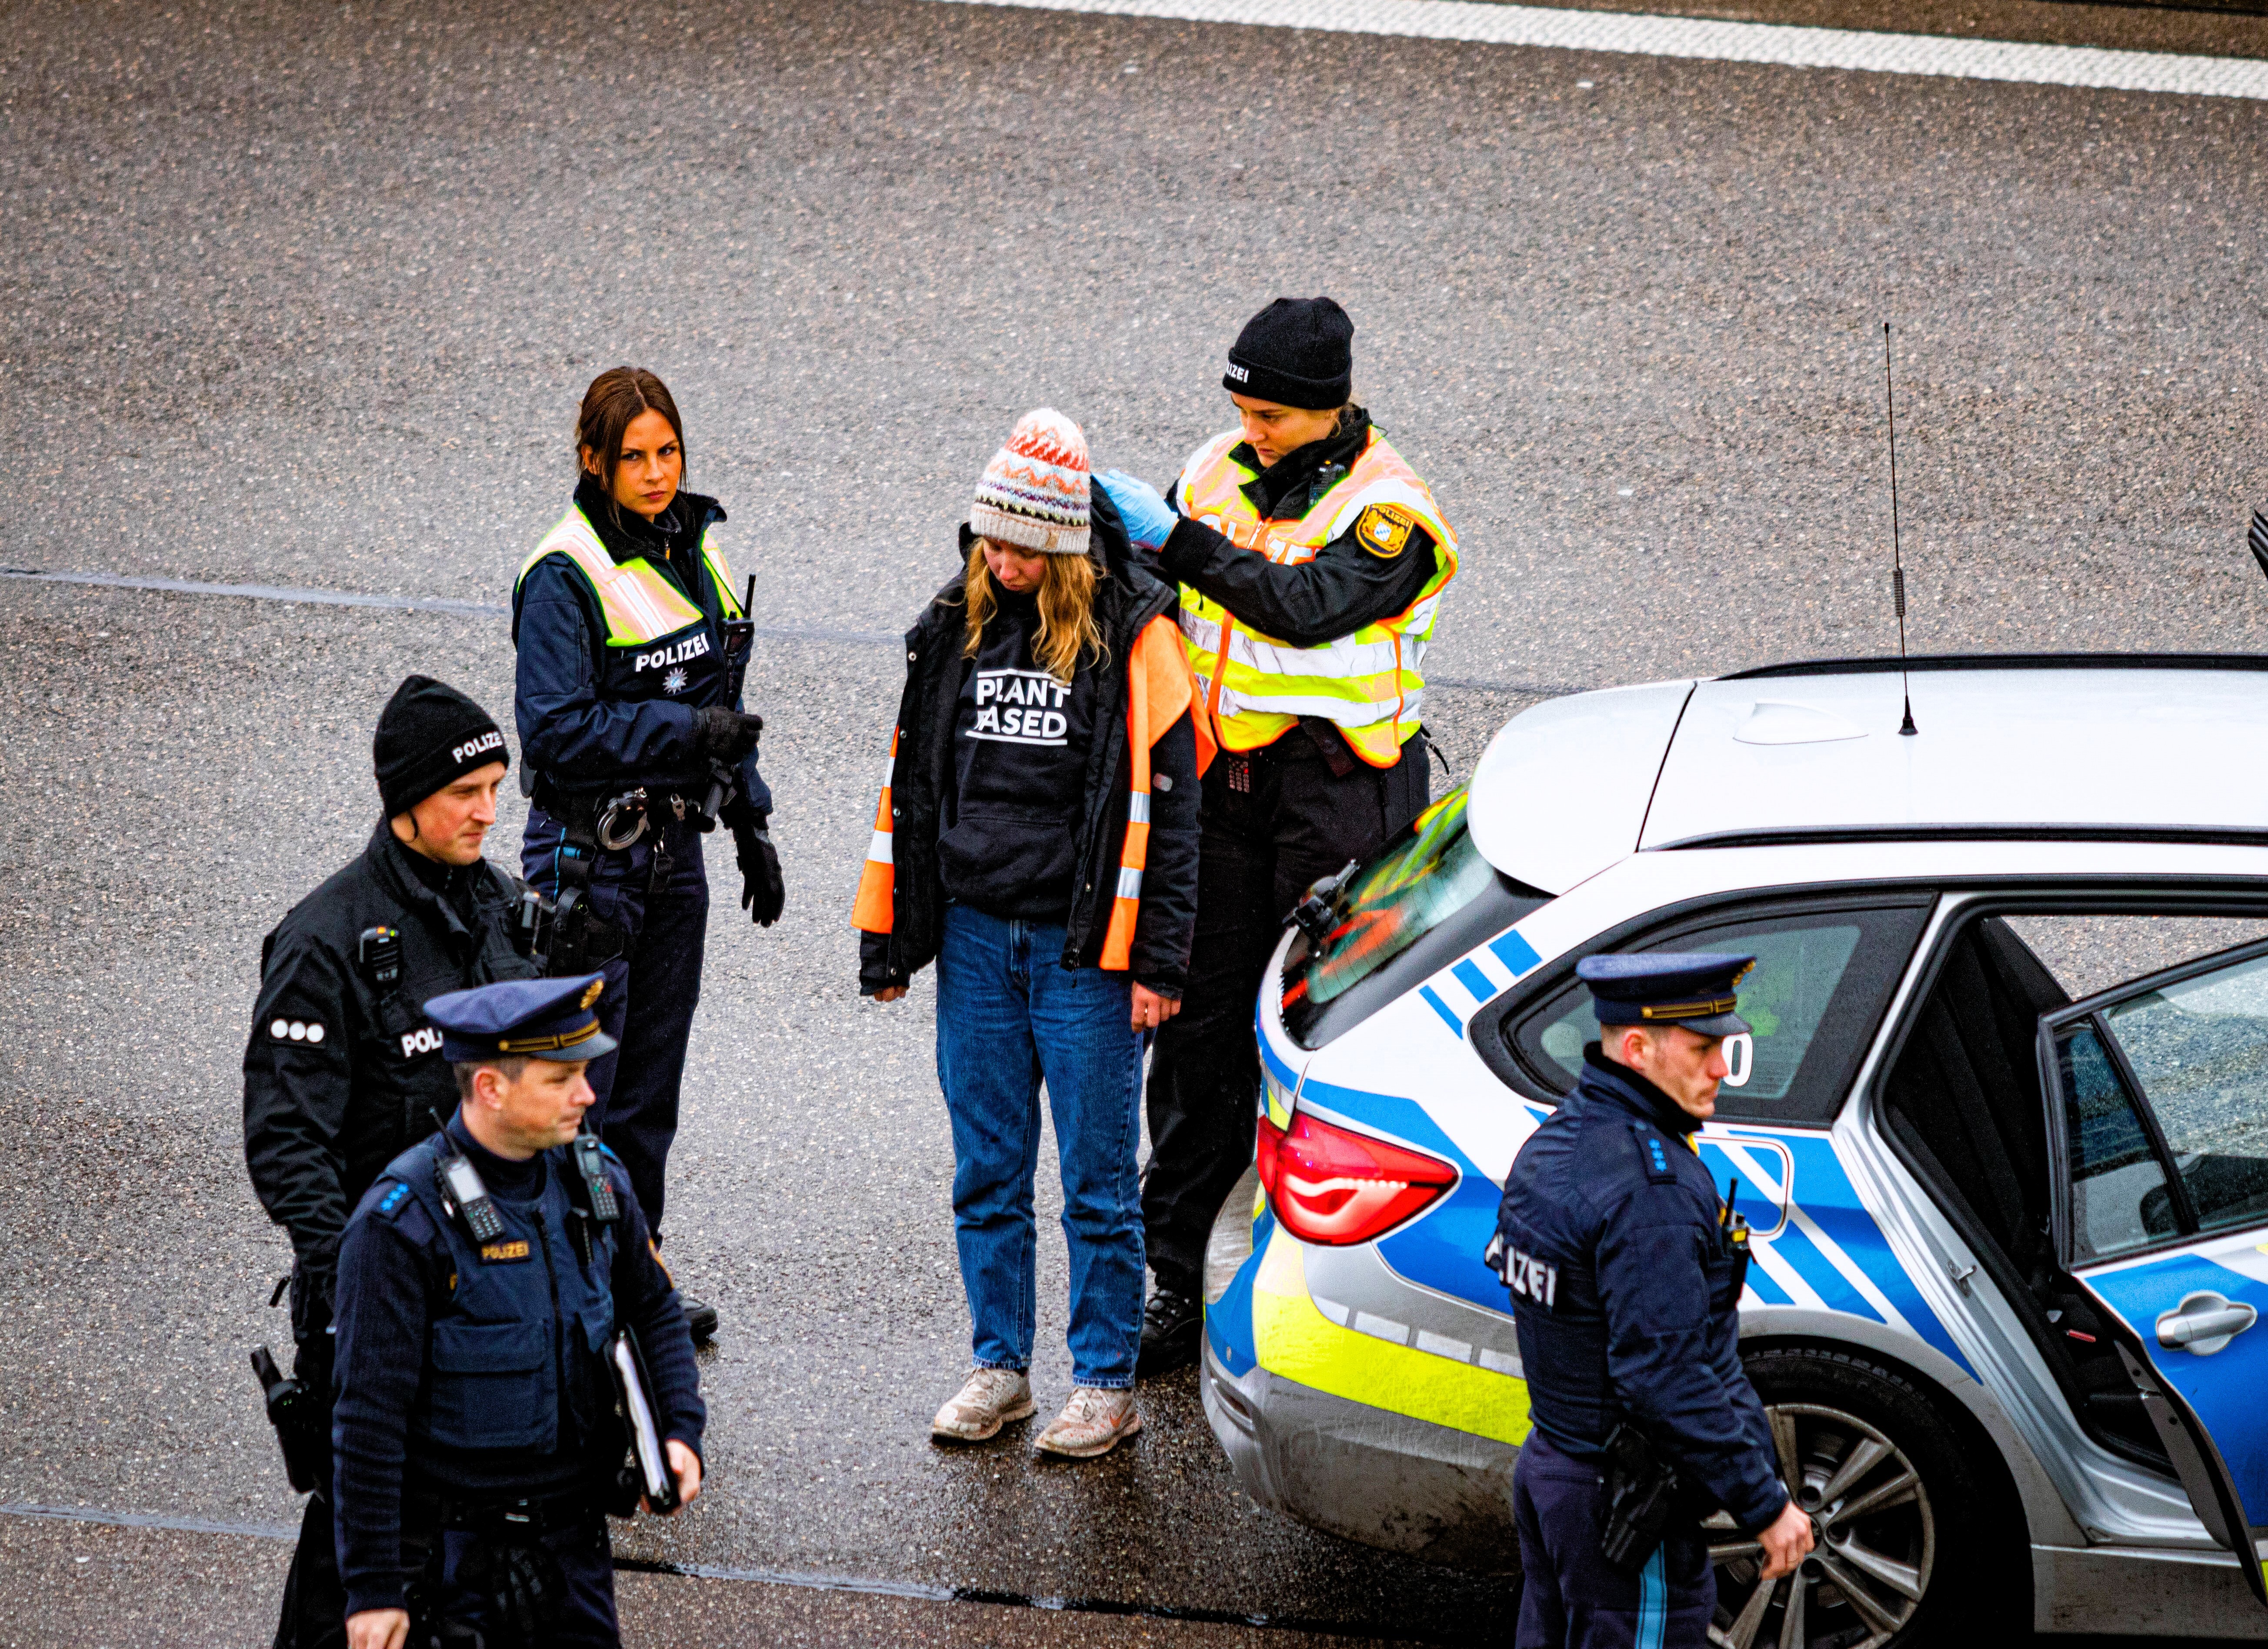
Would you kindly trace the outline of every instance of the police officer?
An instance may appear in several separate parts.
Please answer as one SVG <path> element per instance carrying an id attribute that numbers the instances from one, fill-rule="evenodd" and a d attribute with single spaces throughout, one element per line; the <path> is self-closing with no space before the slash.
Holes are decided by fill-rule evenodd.
<path id="1" fill-rule="evenodd" d="M 709 900 L 701 835 L 720 821 L 731 831 L 743 881 L 740 903 L 762 926 L 779 917 L 785 894 L 768 824 L 773 799 L 755 763 L 761 718 L 740 710 L 740 680 L 752 633 L 712 526 L 726 519 L 716 500 L 681 490 L 685 462 L 683 424 L 667 388 L 650 372 L 622 366 L 601 374 L 586 391 L 576 435 L 581 473 L 571 508 L 526 560 L 514 591 L 513 636 L 518 651 L 516 717 L 528 767 L 523 783 L 534 802 L 522 847 L 524 873 L 563 908 L 548 961 L 554 975 L 602 969 L 609 982 L 600 1016 L 621 1052 L 593 1063 L 594 1124 L 625 1165 L 658 1233 L 665 1217 L 665 1164 L 676 1131 L 688 1037 L 699 996 Z M 715 1330 L 714 1309 L 687 1299 L 697 1338 Z"/>
<path id="2" fill-rule="evenodd" d="M 1259 1068 L 1252 1003 L 1286 915 L 1311 884 L 1373 854 L 1424 810 L 1429 797 L 1421 666 L 1442 593 L 1458 568 L 1456 540 L 1427 487 L 1352 398 L 1352 321 L 1331 298 L 1277 298 L 1247 324 L 1229 353 L 1224 379 L 1240 423 L 1197 449 L 1174 484 L 1170 505 L 1145 483 L 1113 471 L 1098 476 L 1137 541 L 1154 548 L 1169 579 L 1180 583 L 1183 641 L 1217 725 L 1221 755 L 1204 780 L 1197 925 L 1182 1013 L 1160 1028 L 1146 1094 L 1152 1151 L 1144 1183 L 1145 1238 L 1157 1285 L 1145 1310 L 1141 1373 L 1151 1375 L 1193 1360 L 1200 1329 L 1203 1250 L 1214 1216 L 1252 1157 Z"/>
<path id="3" fill-rule="evenodd" d="M 428 1002 L 461 1100 L 445 1130 L 396 1156 L 357 1207 L 340 1251 L 335 1449 L 339 1552 L 350 1649 L 619 1645 L 606 1513 L 634 1510 L 637 1479 L 624 1498 L 625 1432 L 615 1412 L 615 1338 L 624 1329 L 678 1495 L 688 1502 L 700 1491 L 704 1410 L 680 1300 L 652 1251 L 645 1221 L 626 1172 L 593 1137 L 577 1138 L 593 1101 L 586 1066 L 615 1048 L 591 1008 L 605 984 L 599 975 L 487 985 Z"/>
<path id="4" fill-rule="evenodd" d="M 1578 966 L 1602 1026 L 1574 1091 L 1522 1145 L 1506 1178 L 1497 1235 L 1486 1257 L 1510 1287 L 1534 1427 L 1514 1470 L 1514 1504 L 1525 1583 L 1516 1641 L 1521 1649 L 1701 1649 L 1715 1610 L 1715 1579 L 1698 1520 L 1721 1507 L 1759 1543 L 1765 1579 L 1789 1573 L 1813 1544 L 1813 1526 L 1780 1479 L 1769 1422 L 1739 1360 L 1737 1311 L 1747 1263 L 1746 1229 L 1720 1198 L 1691 1137 L 1714 1112 L 1726 1037 L 1749 1029 L 1735 1012 L 1737 983 L 1755 959 L 1726 953 L 1661 953 L 1586 957 Z"/>
<path id="5" fill-rule="evenodd" d="M 454 1082 L 420 1004 L 437 993 L 536 973 L 514 944 L 521 884 L 481 856 L 509 758 L 497 725 L 472 700 L 441 681 L 414 674 L 399 685 L 377 724 L 373 756 L 384 816 L 362 854 L 294 908 L 263 943 L 261 983 L 244 1062 L 246 1154 L 254 1189 L 270 1217 L 288 1229 L 295 1250 L 291 1298 L 297 1379 L 325 1404 L 330 1390 L 330 1334 L 337 1244 L 355 1204 L 387 1160 L 431 1129 L 428 1111 L 454 1105 Z M 320 1485 L 310 1498 L 285 1591 L 276 1649 L 309 1649 L 342 1641 L 343 1598 L 338 1585 L 328 1494 Z M 320 1486 L 328 1477 L 327 1424 L 307 1428 L 308 1469 Z"/>

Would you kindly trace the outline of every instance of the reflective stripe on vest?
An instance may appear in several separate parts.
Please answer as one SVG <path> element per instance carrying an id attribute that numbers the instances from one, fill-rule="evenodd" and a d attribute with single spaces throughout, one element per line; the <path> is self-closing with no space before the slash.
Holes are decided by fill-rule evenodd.
<path id="1" fill-rule="evenodd" d="M 598 596 L 608 629 L 607 645 L 632 648 L 655 642 L 703 621 L 703 612 L 691 604 L 663 571 L 643 556 L 617 563 L 578 506 L 572 506 L 521 564 L 519 581 L 549 555 L 563 554 L 582 572 Z M 703 558 L 719 596 L 722 616 L 733 620 L 743 615 L 729 566 L 711 532 L 704 530 L 702 543 Z"/>
<path id="2" fill-rule="evenodd" d="M 1298 522 L 1263 522 L 1241 487 L 1253 474 L 1230 458 L 1241 438 L 1234 431 L 1216 438 L 1193 453 L 1178 485 L 1181 512 L 1280 564 L 1300 564 L 1348 529 L 1373 504 L 1395 504 L 1422 523 L 1435 538 L 1435 570 L 1408 609 L 1318 647 L 1299 647 L 1250 630 L 1221 605 L 1187 585 L 1182 587 L 1181 624 L 1185 645 L 1225 749 L 1245 752 L 1271 743 L 1305 715 L 1334 721 L 1357 755 L 1373 766 L 1390 767 L 1420 722 L 1424 688 L 1422 658 L 1434 629 L 1440 594 L 1458 570 L 1458 543 L 1426 485 L 1376 431 L 1348 474 Z"/>

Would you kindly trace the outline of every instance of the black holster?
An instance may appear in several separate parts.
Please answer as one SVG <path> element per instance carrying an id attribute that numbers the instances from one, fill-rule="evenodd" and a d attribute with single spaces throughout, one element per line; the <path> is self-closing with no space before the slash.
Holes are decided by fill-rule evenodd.
<path id="1" fill-rule="evenodd" d="M 1601 1555 L 1609 1565 L 1631 1572 L 1643 1566 L 1664 1539 L 1679 1511 L 1681 1484 L 1674 1469 L 1659 1457 L 1650 1442 L 1634 1426 L 1624 1422 L 1608 1438 L 1601 1464 L 1602 1490 L 1599 1537 Z"/>
<path id="2" fill-rule="evenodd" d="M 539 936 L 533 953 L 549 977 L 573 976 L 597 971 L 607 962 L 622 956 L 628 947 L 628 935 L 622 926 L 599 918 L 589 904 L 588 892 L 600 849 L 596 838 L 596 799 L 562 793 L 546 779 L 538 779 L 534 799 L 560 827 L 563 843 L 557 856 L 557 890 L 549 909 L 538 919 Z"/>

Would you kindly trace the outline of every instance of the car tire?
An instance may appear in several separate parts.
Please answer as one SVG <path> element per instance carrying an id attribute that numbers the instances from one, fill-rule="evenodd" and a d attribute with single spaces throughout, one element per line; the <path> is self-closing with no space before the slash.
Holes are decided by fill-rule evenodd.
<path id="1" fill-rule="evenodd" d="M 1792 1495 L 1814 1518 L 1818 1545 L 1796 1575 L 1759 1588 L 1756 1547 L 1719 1513 L 1709 1530 L 1719 1595 L 1711 1641 L 1727 1649 L 1799 1644 L 1808 1649 L 1892 1649 L 1984 1640 L 1979 1633 L 2024 1638 L 2029 1627 L 2029 1570 L 2005 1573 L 2012 1550 L 2021 1566 L 2026 1546 L 1995 1513 L 1999 1499 L 1954 1424 L 1911 1380 L 1861 1355 L 1813 1347 L 1774 1347 L 1749 1355 L 1743 1363 L 1770 1417 Z M 1792 1634 L 1786 1631 L 1790 1608 L 1803 1611 Z"/>

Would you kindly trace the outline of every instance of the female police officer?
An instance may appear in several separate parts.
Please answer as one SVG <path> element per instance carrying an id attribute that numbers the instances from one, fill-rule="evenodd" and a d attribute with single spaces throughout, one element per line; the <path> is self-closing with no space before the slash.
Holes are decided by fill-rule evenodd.
<path id="1" fill-rule="evenodd" d="M 522 850 L 525 874 L 562 907 L 549 960 L 553 974 L 603 970 L 608 984 L 599 1012 L 619 1050 L 593 1064 L 593 1123 L 623 1163 L 655 1231 L 663 1226 L 665 1161 L 676 1130 L 686 1045 L 698 996 L 709 898 L 700 836 L 719 819 L 732 830 L 744 885 L 741 905 L 767 927 L 781 914 L 784 885 L 767 828 L 772 799 L 755 764 L 761 718 L 740 712 L 740 691 L 747 635 L 728 566 L 710 529 L 726 517 L 716 500 L 681 490 L 685 462 L 682 423 L 671 394 L 651 372 L 622 366 L 599 375 L 583 398 L 577 438 L 580 472 L 571 506 L 524 563 L 515 591 L 516 716 L 526 764 L 524 782 L 534 802 Z M 688 1298 L 684 1304 L 697 1338 L 715 1331 L 714 1309 Z"/>
<path id="2" fill-rule="evenodd" d="M 1287 913 L 1312 883 L 1373 853 L 1422 812 L 1428 799 L 1423 665 L 1443 591 L 1458 568 L 1457 541 L 1430 490 L 1353 400 L 1352 321 L 1332 298 L 1278 298 L 1249 320 L 1230 350 L 1223 379 L 1240 423 L 1192 453 L 1167 502 L 1145 483 L 1113 471 L 1097 475 L 1136 543 L 1155 548 L 1166 578 L 1182 585 L 1180 626 L 1222 747 L 1204 784 L 1198 914 L 1184 1013 L 1161 1028 L 1147 1086 L 1152 1152 L 1144 1182 L 1145 1240 L 1157 1285 L 1145 1312 L 1141 1373 L 1155 1374 L 1195 1360 L 1204 1314 L 1199 1285 L 1205 1240 L 1216 1213 L 1252 1159 L 1254 1109 L 1261 1077 L 1251 1005 Z"/>

